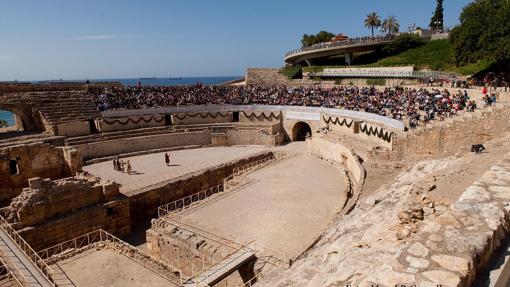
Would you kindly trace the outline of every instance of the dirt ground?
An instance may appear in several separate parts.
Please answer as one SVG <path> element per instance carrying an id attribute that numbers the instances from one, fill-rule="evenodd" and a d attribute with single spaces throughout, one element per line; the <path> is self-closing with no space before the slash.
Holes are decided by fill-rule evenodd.
<path id="1" fill-rule="evenodd" d="M 137 190 L 143 187 L 158 183 L 168 180 L 203 169 L 253 155 L 268 149 L 260 146 L 235 146 L 233 147 L 215 147 L 185 150 L 181 150 L 169 152 L 171 158 L 169 166 L 166 166 L 164 160 L 164 153 L 156 153 L 126 158 L 121 160 L 129 160 L 132 167 L 132 173 L 128 174 L 113 170 L 113 162 L 107 161 L 82 167 L 84 170 L 94 175 L 97 175 L 104 179 L 108 179 L 121 184 L 121 192 L 128 194 Z"/>
<path id="2" fill-rule="evenodd" d="M 244 243 L 254 240 L 259 245 L 275 250 L 289 258 L 295 257 L 305 250 L 316 238 L 340 209 L 343 199 L 343 174 L 327 163 L 309 155 L 302 154 L 285 160 L 275 165 L 266 167 L 247 175 L 256 181 L 209 204 L 207 202 L 191 212 L 186 212 L 185 217 L 235 236 Z"/>
<path id="3" fill-rule="evenodd" d="M 127 257 L 111 250 L 97 250 L 95 251 L 79 254 L 60 263 L 59 264 L 76 286 L 83 287 L 109 286 L 110 287 L 137 287 L 144 286 L 149 287 L 178 286 Z"/>

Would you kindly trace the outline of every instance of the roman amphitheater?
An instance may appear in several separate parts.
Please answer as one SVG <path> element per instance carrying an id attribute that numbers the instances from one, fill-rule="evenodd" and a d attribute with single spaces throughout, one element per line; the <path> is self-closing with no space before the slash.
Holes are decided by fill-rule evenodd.
<path id="1" fill-rule="evenodd" d="M 224 104 L 184 105 L 150 108 L 100 109 L 84 84 L 11 87 L 0 92 L 0 108 L 15 113 L 17 129 L 0 133 L 0 221 L 0 282 L 2 286 L 358 286 L 470 286 L 490 282 L 490 286 L 506 286 L 510 273 L 507 263 L 508 234 L 510 230 L 510 113 L 507 105 L 509 93 L 500 92 L 496 105 L 484 107 L 480 88 L 466 90 L 480 107 L 473 112 L 461 111 L 449 118 L 439 118 L 411 129 L 401 120 L 366 112 L 300 105 Z M 247 85 L 276 85 L 274 70 L 248 70 Z M 130 165 L 129 173 L 118 171 L 111 162 L 117 159 Z M 483 144 L 487 151 L 480 153 L 470 152 L 473 144 Z"/>

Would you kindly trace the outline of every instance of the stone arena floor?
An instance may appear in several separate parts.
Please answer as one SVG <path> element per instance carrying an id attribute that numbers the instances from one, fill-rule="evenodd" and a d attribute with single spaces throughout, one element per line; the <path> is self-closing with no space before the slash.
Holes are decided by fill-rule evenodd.
<path id="1" fill-rule="evenodd" d="M 183 214 L 184 218 L 190 219 L 203 225 L 212 227 L 211 232 L 222 232 L 226 235 L 235 236 L 235 240 L 244 244 L 254 240 L 258 244 L 257 248 L 266 248 L 268 252 L 275 250 L 279 253 L 274 255 L 284 255 L 286 259 L 296 257 L 311 244 L 336 214 L 345 199 L 343 195 L 343 174 L 327 163 L 310 155 L 300 154 L 246 175 L 255 181 L 216 200 L 207 201 Z"/>
<path id="2" fill-rule="evenodd" d="M 111 250 L 97 250 L 97 251 L 76 255 L 58 264 L 76 286 L 85 287 L 105 286 L 116 287 L 130 287 L 141 286 L 152 287 L 177 286 L 164 278 L 136 262 L 123 255 Z"/>
<path id="3" fill-rule="evenodd" d="M 132 173 L 128 174 L 113 170 L 113 161 L 108 161 L 85 166 L 82 169 L 94 175 L 122 184 L 120 191 L 127 194 L 138 189 L 169 180 L 203 169 L 235 160 L 244 158 L 268 150 L 267 148 L 259 146 L 235 146 L 231 147 L 215 147 L 195 149 L 173 151 L 169 153 L 171 157 L 170 165 L 166 166 L 164 160 L 164 153 L 157 153 L 126 158 L 120 160 L 129 160 L 132 167 Z"/>

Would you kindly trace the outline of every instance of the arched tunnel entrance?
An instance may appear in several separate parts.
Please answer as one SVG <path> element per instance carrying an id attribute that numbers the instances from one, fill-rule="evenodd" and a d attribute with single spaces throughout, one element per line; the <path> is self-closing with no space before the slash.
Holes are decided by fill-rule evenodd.
<path id="1" fill-rule="evenodd" d="M 0 128 L 2 128 L 0 131 L 1 132 L 9 131 L 13 130 L 20 131 L 24 131 L 25 129 L 25 125 L 23 121 L 20 116 L 15 113 L 14 111 L 0 108 Z"/>
<path id="2" fill-rule="evenodd" d="M 297 122 L 294 126 L 292 130 L 292 141 L 303 141 L 307 138 L 312 136 L 312 132 L 310 127 L 307 123 L 303 122 Z"/>

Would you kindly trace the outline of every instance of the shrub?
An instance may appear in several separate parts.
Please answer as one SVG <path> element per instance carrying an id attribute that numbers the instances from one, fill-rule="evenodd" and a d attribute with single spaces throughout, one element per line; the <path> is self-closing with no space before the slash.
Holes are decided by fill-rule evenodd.
<path id="1" fill-rule="evenodd" d="M 280 73 L 284 75 L 289 79 L 295 79 L 302 78 L 302 67 L 299 65 L 292 65 L 294 66 L 289 66 L 283 67 L 280 71 Z"/>

